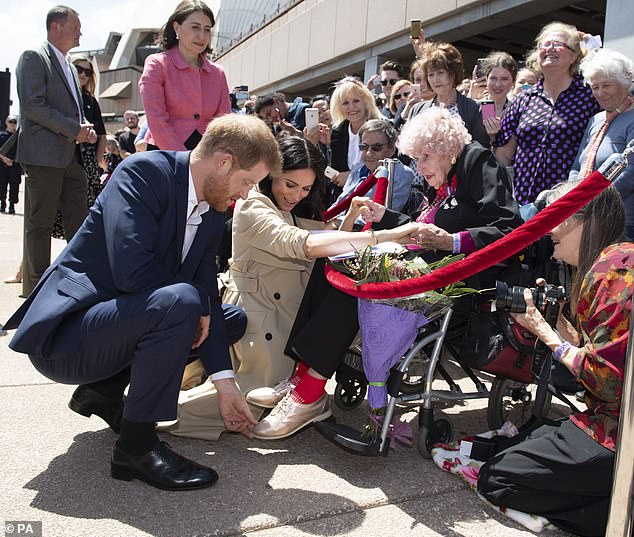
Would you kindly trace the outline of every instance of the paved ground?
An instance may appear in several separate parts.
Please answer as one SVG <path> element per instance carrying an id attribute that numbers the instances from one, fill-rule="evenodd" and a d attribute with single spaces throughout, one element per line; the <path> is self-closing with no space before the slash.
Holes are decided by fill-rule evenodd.
<path id="1" fill-rule="evenodd" d="M 74 387 L 51 383 L 33 369 L 26 356 L 16 354 L 6 347 L 11 334 L 1 334 L 0 339 L 0 472 L 2 483 L 0 498 L 0 521 L 28 520 L 43 521 L 43 537 L 108 536 L 160 536 L 247 535 L 255 537 L 299 536 L 332 536 L 519 537 L 533 534 L 488 508 L 458 478 L 445 473 L 419 455 L 415 448 L 398 450 L 383 458 L 362 458 L 337 449 L 311 428 L 289 439 L 276 442 L 250 441 L 236 435 L 224 435 L 218 443 L 164 436 L 178 452 L 218 469 L 221 479 L 215 487 L 201 491 L 178 493 L 159 491 L 136 481 L 128 484 L 109 478 L 109 456 L 115 437 L 98 418 L 86 419 L 70 411 L 66 405 Z M 0 277 L 10 275 L 20 262 L 22 215 L 0 215 Z M 444 410 L 453 417 L 456 435 L 464 436 L 486 430 L 486 413 L 482 400 Z M 0 284 L 0 324 L 21 303 L 19 285 Z M 352 423 L 362 423 L 365 406 L 351 412 L 335 411 L 339 419 Z M 562 531 L 548 531 L 548 537 L 566 537 Z M 64 244 L 55 240 L 54 250 L 58 251 Z M 404 419 L 414 419 L 411 411 Z"/>

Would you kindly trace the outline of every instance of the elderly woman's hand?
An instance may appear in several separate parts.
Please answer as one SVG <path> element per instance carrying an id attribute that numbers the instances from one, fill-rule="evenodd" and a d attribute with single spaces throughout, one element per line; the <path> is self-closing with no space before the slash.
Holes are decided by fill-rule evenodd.
<path id="1" fill-rule="evenodd" d="M 359 215 L 366 222 L 380 222 L 384 215 L 386 208 L 382 205 L 375 202 L 371 199 L 366 197 L 354 197 L 348 212 L 354 214 L 355 220 Z"/>
<path id="2" fill-rule="evenodd" d="M 414 242 L 422 247 L 427 249 L 449 251 L 453 251 L 453 235 L 433 224 L 417 223 L 416 233 L 411 236 Z"/>

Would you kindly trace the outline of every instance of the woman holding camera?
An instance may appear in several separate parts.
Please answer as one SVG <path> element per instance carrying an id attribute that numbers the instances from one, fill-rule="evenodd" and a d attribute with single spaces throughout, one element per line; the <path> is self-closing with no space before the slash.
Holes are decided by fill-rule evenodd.
<path id="1" fill-rule="evenodd" d="M 581 210 L 551 231 L 554 248 L 553 257 L 576 267 L 576 273 L 572 286 L 571 305 L 576 327 L 560 314 L 555 331 L 535 308 L 530 290 L 523 291 L 528 310 L 522 314 L 512 314 L 514 320 L 532 332 L 552 350 L 554 360 L 564 365 L 585 388 L 587 410 L 554 425 L 545 425 L 512 438 L 507 446 L 480 469 L 477 491 L 494 504 L 544 516 L 561 529 L 583 536 L 599 536 L 605 534 L 612 483 L 625 361 L 634 288 L 634 244 L 624 241 L 624 210 L 619 194 L 613 187 L 609 187 Z M 555 188 L 547 201 L 552 202 L 571 190 L 580 181 L 571 181 Z"/>

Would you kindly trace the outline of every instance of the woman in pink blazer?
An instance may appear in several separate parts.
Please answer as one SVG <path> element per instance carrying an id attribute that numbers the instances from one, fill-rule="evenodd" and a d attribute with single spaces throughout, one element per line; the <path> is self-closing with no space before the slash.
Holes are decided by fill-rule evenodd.
<path id="1" fill-rule="evenodd" d="M 211 31 L 215 21 L 212 10 L 200 0 L 185 0 L 178 5 L 163 28 L 159 40 L 165 51 L 147 58 L 139 86 L 150 131 L 146 139 L 149 149 L 153 147 L 164 150 L 187 150 L 196 146 L 210 121 L 215 118 L 230 112 L 229 89 L 223 69 L 208 59 Z"/>

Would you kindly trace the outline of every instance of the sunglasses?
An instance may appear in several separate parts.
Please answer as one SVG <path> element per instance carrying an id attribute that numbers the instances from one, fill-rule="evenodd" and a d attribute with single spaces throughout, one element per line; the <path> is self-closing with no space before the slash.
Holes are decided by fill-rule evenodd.
<path id="1" fill-rule="evenodd" d="M 567 49 L 572 51 L 572 49 L 565 43 L 561 41 L 548 41 L 538 44 L 540 50 L 546 50 L 551 48 L 555 50 L 562 50 Z"/>
<path id="2" fill-rule="evenodd" d="M 388 145 L 385 143 L 375 143 L 373 144 L 359 144 L 359 150 L 363 152 L 367 151 L 371 149 L 375 153 L 380 151 L 385 147 Z"/>
<path id="3" fill-rule="evenodd" d="M 398 93 L 394 95 L 394 99 L 397 100 L 403 97 L 407 97 L 412 93 L 408 91 L 409 92 L 406 92 Z"/>
<path id="4" fill-rule="evenodd" d="M 398 82 L 398 79 L 384 79 L 379 81 L 382 86 L 387 86 L 388 84 L 388 83 L 393 86 L 394 85 Z"/>
<path id="5" fill-rule="evenodd" d="M 82 73 L 86 75 L 86 76 L 90 76 L 93 74 L 93 70 L 90 68 L 85 68 L 78 65 L 75 65 L 76 68 L 79 75 L 80 74 L 81 76 Z"/>
<path id="6" fill-rule="evenodd" d="M 8 120 L 7 123 L 16 124 L 17 124 L 17 120 Z"/>

